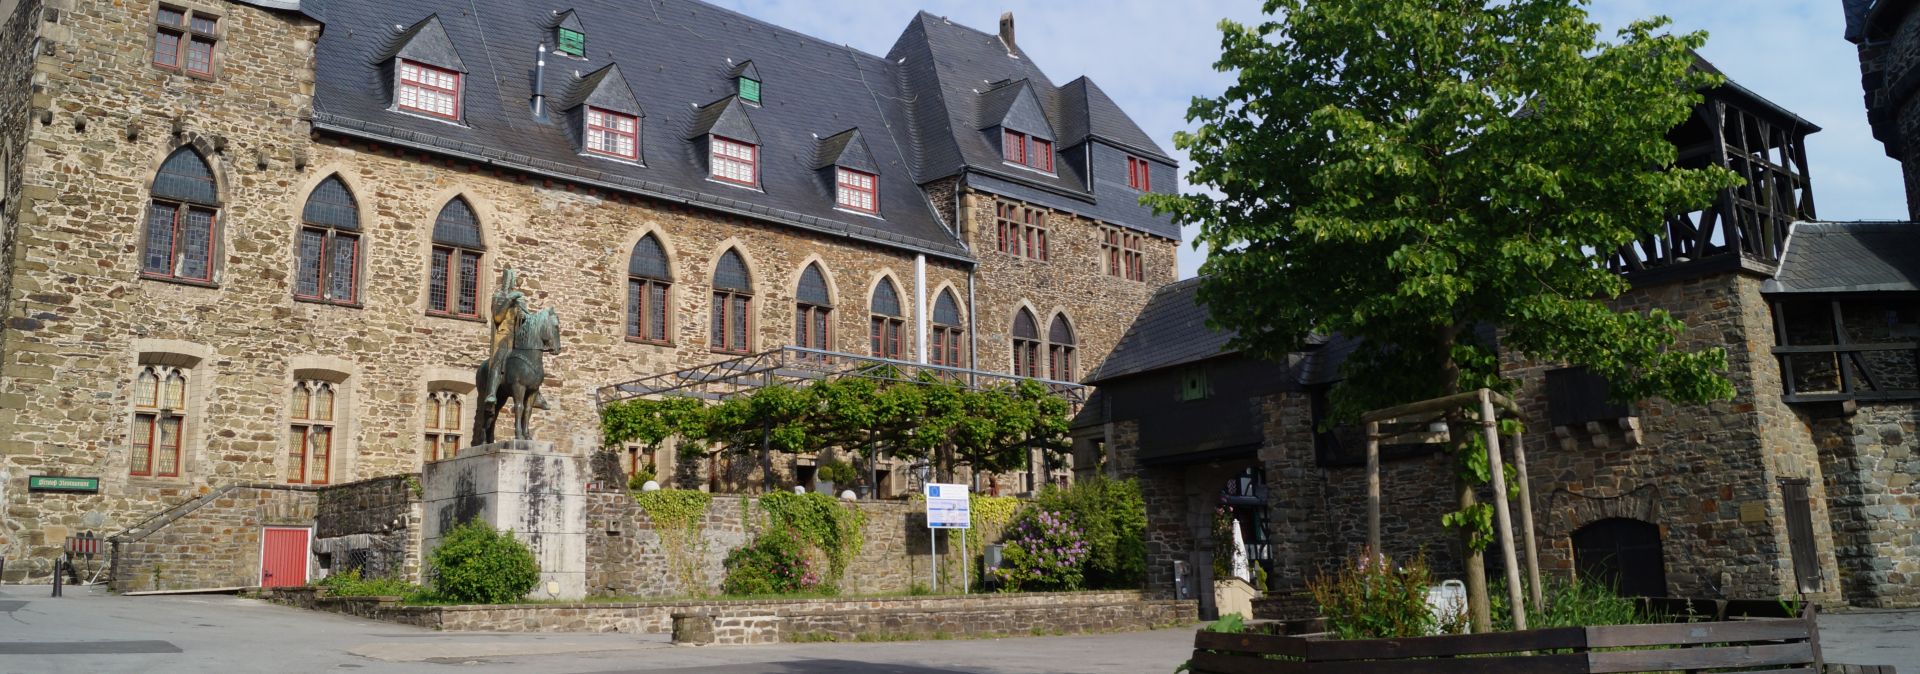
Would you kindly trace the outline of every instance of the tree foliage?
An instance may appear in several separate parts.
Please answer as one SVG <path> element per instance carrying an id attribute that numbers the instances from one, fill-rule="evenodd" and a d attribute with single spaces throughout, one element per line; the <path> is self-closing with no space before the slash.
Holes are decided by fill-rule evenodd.
<path id="1" fill-rule="evenodd" d="M 635 442 L 653 446 L 670 437 L 680 437 L 682 456 L 704 457 L 719 453 L 750 454 L 763 447 L 790 453 L 815 453 L 833 449 L 845 449 L 870 461 L 882 447 L 894 457 L 929 460 L 945 478 L 962 466 L 996 472 L 1023 467 L 1030 448 L 1061 454 L 1068 450 L 1068 402 L 1031 380 L 977 390 L 927 373 L 905 381 L 889 366 L 871 376 L 844 376 L 804 386 L 769 386 L 713 404 L 690 398 L 635 399 L 608 404 L 601 411 L 602 442 L 609 447 Z"/>
<path id="2" fill-rule="evenodd" d="M 1301 349 L 1309 336 L 1339 334 L 1364 340 L 1333 396 L 1344 414 L 1497 383 L 1496 358 L 1472 326 L 1499 328 L 1503 350 L 1587 367 L 1612 381 L 1618 397 L 1704 401 L 1731 397 L 1721 349 L 1673 349 L 1681 324 L 1663 311 L 1621 311 L 1607 304 L 1629 286 L 1602 264 L 1606 253 L 1658 229 L 1664 214 L 1698 209 L 1738 179 L 1727 170 L 1674 168 L 1676 150 L 1665 135 L 1685 119 L 1715 76 L 1689 68 L 1705 34 L 1670 34 L 1661 18 L 1633 23 L 1606 42 L 1578 0 L 1270 0 L 1264 7 L 1273 18 L 1252 27 L 1225 21 L 1219 69 L 1239 74 L 1222 96 L 1195 99 L 1188 114 L 1199 130 L 1175 136 L 1194 161 L 1190 181 L 1216 194 L 1149 195 L 1152 205 L 1201 228 L 1197 241 L 1211 248 L 1200 293 L 1218 327 L 1236 330 L 1238 346 L 1272 357 Z"/>

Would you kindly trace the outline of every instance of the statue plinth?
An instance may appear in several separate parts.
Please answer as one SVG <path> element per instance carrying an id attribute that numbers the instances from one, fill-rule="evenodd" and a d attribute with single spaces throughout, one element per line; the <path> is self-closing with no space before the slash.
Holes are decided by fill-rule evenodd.
<path id="1" fill-rule="evenodd" d="M 430 555 L 446 532 L 469 520 L 481 520 L 500 530 L 510 530 L 533 551 L 541 570 L 541 584 L 527 596 L 534 599 L 577 599 L 585 596 L 586 483 L 590 476 L 583 458 L 556 453 L 551 442 L 508 440 L 465 448 L 452 458 L 428 463 L 422 468 L 423 532 L 423 555 Z"/>

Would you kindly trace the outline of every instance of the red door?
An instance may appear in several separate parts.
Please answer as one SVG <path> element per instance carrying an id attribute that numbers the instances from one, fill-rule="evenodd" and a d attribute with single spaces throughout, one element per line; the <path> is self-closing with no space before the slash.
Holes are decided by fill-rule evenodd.
<path id="1" fill-rule="evenodd" d="M 263 528 L 261 587 L 301 586 L 307 583 L 309 530 L 302 528 Z"/>

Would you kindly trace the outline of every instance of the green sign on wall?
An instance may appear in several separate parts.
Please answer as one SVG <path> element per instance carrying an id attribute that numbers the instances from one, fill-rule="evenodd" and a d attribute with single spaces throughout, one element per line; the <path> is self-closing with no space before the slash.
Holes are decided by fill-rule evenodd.
<path id="1" fill-rule="evenodd" d="M 63 491 L 97 493 L 99 489 L 99 478 L 88 477 L 42 476 L 30 476 L 28 486 L 30 491 Z"/>

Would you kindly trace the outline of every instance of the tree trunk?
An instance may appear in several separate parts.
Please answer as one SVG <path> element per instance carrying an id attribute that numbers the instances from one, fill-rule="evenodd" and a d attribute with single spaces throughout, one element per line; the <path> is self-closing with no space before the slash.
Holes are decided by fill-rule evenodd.
<path id="1" fill-rule="evenodd" d="M 1463 527 L 1460 531 L 1461 549 L 1464 555 L 1471 633 L 1486 633 L 1491 631 L 1490 597 L 1487 582 L 1484 552 L 1473 548 L 1473 531 Z M 1438 330 L 1439 352 L 1443 354 L 1441 390 L 1443 396 L 1460 393 L 1460 370 L 1450 353 L 1458 338 L 1458 326 L 1446 326 Z M 1449 430 L 1449 452 L 1451 460 L 1460 461 L 1464 445 L 1474 430 L 1467 425 L 1465 415 L 1457 409 L 1447 411 Z M 1473 486 L 1467 479 L 1456 474 L 1456 505 L 1463 511 L 1478 504 Z"/>

